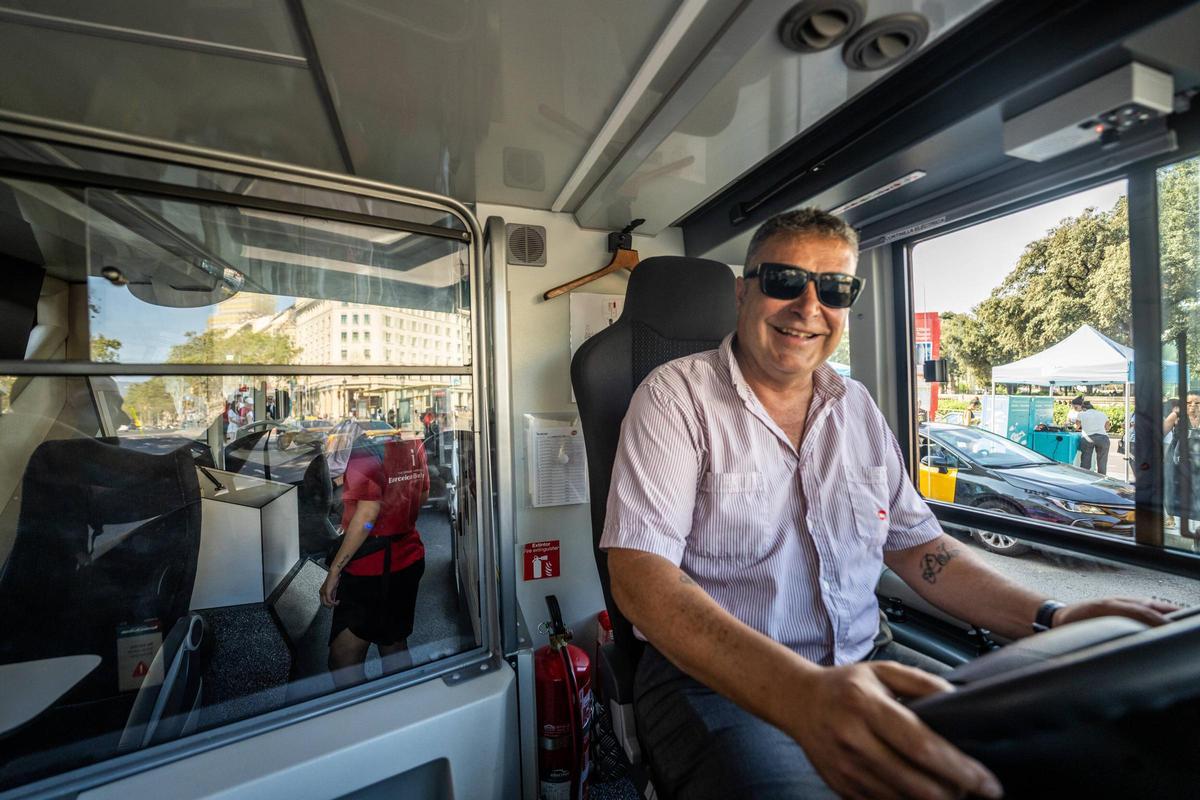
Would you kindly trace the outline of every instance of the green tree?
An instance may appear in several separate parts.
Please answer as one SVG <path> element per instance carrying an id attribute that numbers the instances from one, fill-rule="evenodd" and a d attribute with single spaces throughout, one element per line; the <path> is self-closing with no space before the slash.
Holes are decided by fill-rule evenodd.
<path id="1" fill-rule="evenodd" d="M 209 364 L 291 364 L 299 353 L 286 335 L 242 330 L 227 336 L 222 331 L 210 330 L 202 333 L 186 332 L 187 341 L 182 344 L 172 346 L 167 357 L 168 363 Z"/>
<path id="2" fill-rule="evenodd" d="M 95 362 L 108 363 L 112 363 L 118 361 L 119 351 L 122 346 L 122 342 L 116 339 L 97 334 L 91 337 L 91 360 Z"/>
<path id="3" fill-rule="evenodd" d="M 1039 239 L 1028 244 L 1011 271 L 991 294 L 967 315 L 947 314 L 942 319 L 942 350 L 958 374 L 977 387 L 990 383 L 992 366 L 1024 358 L 1054 345 L 1087 323 L 1120 343 L 1129 345 L 1131 317 L 1127 201 L 1122 197 L 1108 212 L 1087 208 L 1079 216 L 1066 218 Z"/>
<path id="4" fill-rule="evenodd" d="M 1167 358 L 1174 358 L 1176 338 L 1186 331 L 1189 353 L 1196 353 L 1200 343 L 1200 267 L 1198 255 L 1200 251 L 1200 158 L 1193 158 L 1158 173 L 1160 261 L 1160 270 L 1163 289 L 1163 336 Z"/>
<path id="5" fill-rule="evenodd" d="M 174 413 L 175 407 L 171 397 L 167 392 L 162 377 L 155 377 L 145 381 L 130 385 L 125 392 L 123 407 L 134 411 L 134 419 L 142 425 L 161 425 L 167 416 Z"/>

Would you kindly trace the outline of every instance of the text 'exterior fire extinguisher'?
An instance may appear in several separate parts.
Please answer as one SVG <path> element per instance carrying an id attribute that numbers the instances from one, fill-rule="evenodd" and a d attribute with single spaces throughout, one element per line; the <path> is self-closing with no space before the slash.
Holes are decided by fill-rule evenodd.
<path id="1" fill-rule="evenodd" d="M 589 771 L 589 738 L 592 721 L 592 684 L 590 659 L 584 650 L 568 643 L 572 635 L 563 623 L 558 601 L 553 594 L 545 598 L 551 617 L 550 644 L 537 650 L 534 657 L 537 709 L 540 796 L 542 800 L 584 800 L 587 795 L 587 782 Z"/>

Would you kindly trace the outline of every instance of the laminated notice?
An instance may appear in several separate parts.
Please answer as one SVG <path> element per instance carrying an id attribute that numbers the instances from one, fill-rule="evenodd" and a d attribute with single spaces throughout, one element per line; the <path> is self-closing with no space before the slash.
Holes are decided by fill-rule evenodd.
<path id="1" fill-rule="evenodd" d="M 119 692 L 138 690 L 144 685 L 157 685 L 162 683 L 162 663 L 155 659 L 162 645 L 162 634 L 157 620 L 150 620 L 143 623 L 122 625 L 117 628 L 117 658 L 119 682 Z"/>

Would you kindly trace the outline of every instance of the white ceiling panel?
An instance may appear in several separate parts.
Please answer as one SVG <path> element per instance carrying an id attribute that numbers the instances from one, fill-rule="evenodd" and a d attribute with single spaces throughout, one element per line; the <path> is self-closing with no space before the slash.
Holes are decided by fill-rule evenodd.
<path id="1" fill-rule="evenodd" d="M 29 22 L 37 22 L 37 16 L 72 20 L 134 31 L 140 31 L 296 56 L 304 55 L 283 0 L 0 0 L 0 14 L 5 10 L 27 12 Z"/>
<path id="2" fill-rule="evenodd" d="M 357 172 L 365 176 L 477 201 L 549 208 L 677 6 L 676 0 L 648 0 L 528 2 L 524 0 L 422 0 L 397 4 L 388 0 L 311 0 L 304 4 Z"/>
<path id="3" fill-rule="evenodd" d="M 0 107 L 14 111 L 336 171 L 343 171 L 337 147 L 308 69 L 254 60 L 0 21 Z"/>
<path id="4" fill-rule="evenodd" d="M 577 208 L 576 218 L 583 226 L 610 229 L 623 227 L 631 218 L 645 218 L 641 231 L 652 235 L 682 217 L 791 140 L 888 73 L 889 69 L 869 72 L 851 71 L 842 62 L 841 48 L 803 55 L 784 48 L 777 36 L 778 22 L 791 3 L 778 3 L 774 13 L 763 13 L 768 4 L 753 5 L 726 30 L 726 41 L 719 42 L 705 59 L 728 60 L 732 48 L 738 57 L 732 67 L 715 75 L 689 108 L 668 110 L 682 116 L 680 123 L 654 132 L 652 122 Z M 927 18 L 931 32 L 925 46 L 987 4 L 986 0 L 871 0 L 864 25 L 889 14 L 917 11 Z M 697 90 L 686 85 L 669 103 L 685 103 Z M 702 60 L 688 80 L 705 80 L 706 66 Z"/>

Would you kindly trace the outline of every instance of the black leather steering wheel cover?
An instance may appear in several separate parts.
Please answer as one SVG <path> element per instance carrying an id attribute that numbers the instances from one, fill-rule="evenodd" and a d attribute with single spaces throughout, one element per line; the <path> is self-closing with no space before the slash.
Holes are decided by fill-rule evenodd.
<path id="1" fill-rule="evenodd" d="M 927 725 L 964 751 L 988 765 L 1002 781 L 1009 797 L 1068 796 L 1195 797 L 1200 781 L 1200 618 L 1194 617 L 1090 647 L 970 683 L 955 692 L 930 696 L 911 702 L 910 707 Z"/>

